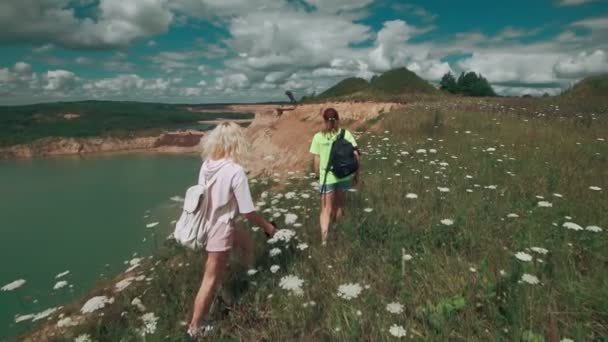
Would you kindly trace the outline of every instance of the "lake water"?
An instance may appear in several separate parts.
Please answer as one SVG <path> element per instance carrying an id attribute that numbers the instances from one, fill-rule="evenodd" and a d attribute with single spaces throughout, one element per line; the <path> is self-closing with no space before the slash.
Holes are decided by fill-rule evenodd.
<path id="1" fill-rule="evenodd" d="M 124 154 L 120 155 L 72 157 L 19 161 L 0 161 L 0 287 L 22 277 L 28 282 L 20 288 L 10 292 L 0 292 L 0 340 L 8 339 L 32 326 L 30 322 L 14 323 L 15 315 L 41 312 L 47 308 L 64 304 L 85 294 L 102 276 L 109 277 L 125 269 L 124 261 L 132 258 L 134 253 L 144 257 L 154 254 L 172 229 L 170 222 L 179 214 L 179 203 L 171 200 L 171 196 L 182 196 L 187 187 L 196 181 L 201 160 L 197 155 L 184 156 L 145 154 Z M 72 285 L 53 291 L 56 275 L 68 269 L 71 273 L 62 278 Z M 146 224 L 160 222 L 155 228 L 147 228 Z"/>

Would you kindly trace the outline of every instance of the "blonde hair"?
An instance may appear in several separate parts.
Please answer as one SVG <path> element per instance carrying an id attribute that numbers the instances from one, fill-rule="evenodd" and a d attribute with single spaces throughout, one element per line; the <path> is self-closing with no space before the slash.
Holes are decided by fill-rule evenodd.
<path id="1" fill-rule="evenodd" d="M 244 129 L 234 122 L 221 122 L 201 139 L 202 154 L 201 155 L 203 159 L 209 159 L 213 160 L 224 159 L 231 159 L 237 162 L 241 161 L 247 152 L 247 140 L 244 134 Z"/>

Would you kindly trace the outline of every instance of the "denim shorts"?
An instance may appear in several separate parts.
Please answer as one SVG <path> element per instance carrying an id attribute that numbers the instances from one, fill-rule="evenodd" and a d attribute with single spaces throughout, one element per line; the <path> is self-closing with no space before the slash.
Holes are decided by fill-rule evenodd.
<path id="1" fill-rule="evenodd" d="M 342 180 L 336 183 L 331 184 L 319 185 L 319 191 L 321 194 L 325 194 L 330 193 L 336 190 L 338 190 L 344 192 L 348 191 L 352 186 L 352 179 L 345 179 L 347 180 Z"/>

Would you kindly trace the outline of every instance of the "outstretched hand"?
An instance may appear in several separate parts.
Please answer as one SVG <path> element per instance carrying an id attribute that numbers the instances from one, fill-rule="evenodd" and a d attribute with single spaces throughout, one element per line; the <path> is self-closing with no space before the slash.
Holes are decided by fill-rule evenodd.
<path id="1" fill-rule="evenodd" d="M 265 233 L 267 237 L 267 238 L 271 238 L 274 236 L 277 227 L 275 222 L 273 221 L 270 222 L 270 228 L 269 226 L 266 230 L 265 228 Z"/>

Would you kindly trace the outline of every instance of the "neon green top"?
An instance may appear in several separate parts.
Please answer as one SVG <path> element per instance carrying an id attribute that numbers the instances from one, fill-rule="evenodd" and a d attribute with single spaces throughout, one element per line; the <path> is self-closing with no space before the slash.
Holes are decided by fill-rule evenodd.
<path id="1" fill-rule="evenodd" d="M 318 155 L 320 159 L 319 168 L 319 181 L 321 184 L 324 180 L 327 166 L 329 161 L 329 157 L 331 150 L 331 145 L 336 139 L 340 131 L 334 134 L 324 134 L 321 132 L 316 133 L 312 140 L 310 151 L 313 155 Z M 327 175 L 327 179 L 326 184 L 334 184 L 346 180 L 351 179 L 352 175 L 339 179 L 330 171 Z M 345 130 L 345 139 L 353 145 L 353 147 L 357 147 L 357 144 L 352 134 L 347 130 Z"/>

